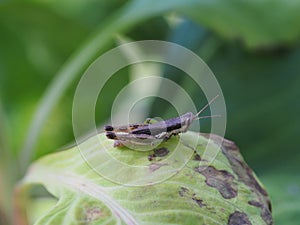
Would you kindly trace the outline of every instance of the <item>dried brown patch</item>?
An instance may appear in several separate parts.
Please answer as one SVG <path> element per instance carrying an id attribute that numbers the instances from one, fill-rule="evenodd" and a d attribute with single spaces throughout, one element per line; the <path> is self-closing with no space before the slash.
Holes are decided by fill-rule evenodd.
<path id="1" fill-rule="evenodd" d="M 104 216 L 103 212 L 102 212 L 101 208 L 97 207 L 92 207 L 94 208 L 90 208 L 86 209 L 85 217 L 85 221 L 87 222 L 91 222 L 99 219 L 99 218 Z"/>
<path id="2" fill-rule="evenodd" d="M 181 197 L 185 197 L 189 199 L 191 199 L 201 208 L 207 206 L 204 202 L 204 200 L 203 200 L 198 196 L 196 196 L 196 194 L 192 192 L 187 188 L 185 187 L 181 187 L 179 191 L 178 192 Z"/>
<path id="3" fill-rule="evenodd" d="M 201 161 L 201 156 L 199 154 L 195 154 L 194 156 L 194 160 L 199 161 Z"/>
<path id="4" fill-rule="evenodd" d="M 180 192 L 178 192 L 181 197 L 184 197 L 189 190 L 189 189 L 185 187 L 181 187 L 179 191 Z"/>
<path id="5" fill-rule="evenodd" d="M 215 167 L 211 166 L 201 166 L 196 168 L 196 171 L 200 173 L 204 176 L 206 177 L 206 184 L 217 189 L 224 198 L 229 199 L 233 198 L 237 196 L 237 188 L 235 184 L 234 183 L 234 176 L 230 173 L 228 171 L 215 169 Z"/>
<path id="6" fill-rule="evenodd" d="M 255 201 L 248 201 L 248 204 L 256 207 L 261 207 L 262 205 L 262 203 Z"/>
<path id="7" fill-rule="evenodd" d="M 167 155 L 168 155 L 169 151 L 166 147 L 162 147 L 160 148 L 154 149 L 154 155 L 157 157 L 163 157 Z"/>
<path id="8" fill-rule="evenodd" d="M 207 206 L 202 199 L 195 197 L 191 198 L 198 204 L 200 208 L 202 208 L 206 206 Z"/>
<path id="9" fill-rule="evenodd" d="M 249 220 L 247 214 L 246 214 L 242 212 L 236 211 L 230 215 L 228 221 L 228 225 L 252 225 L 252 224 Z"/>
<path id="10" fill-rule="evenodd" d="M 163 166 L 169 165 L 166 163 L 153 163 L 149 165 L 149 168 L 151 172 L 153 172 L 159 169 Z"/>
<path id="11" fill-rule="evenodd" d="M 267 224 L 271 224 L 273 223 L 271 214 L 270 213 L 269 207 L 267 207 L 263 204 L 257 201 L 251 200 L 253 201 L 248 201 L 248 204 L 259 208 L 261 209 L 261 214 L 260 214 L 263 219 Z"/>
<path id="12" fill-rule="evenodd" d="M 212 141 L 214 141 L 217 145 L 221 146 L 222 151 L 228 160 L 233 170 L 238 177 L 239 181 L 243 182 L 247 186 L 256 194 L 258 201 L 255 202 L 251 201 L 254 205 L 261 208 L 261 217 L 268 225 L 273 223 L 271 212 L 271 203 L 269 199 L 266 191 L 260 184 L 254 175 L 252 170 L 246 163 L 241 155 L 239 150 L 235 143 L 213 134 L 204 134 L 204 136 L 208 138 L 210 137 Z M 257 206 L 259 202 L 260 206 Z"/>
<path id="13" fill-rule="evenodd" d="M 154 153 L 149 155 L 148 158 L 149 161 L 152 161 L 154 158 L 159 157 L 164 157 L 164 156 L 168 155 L 169 151 L 166 147 L 162 147 L 160 148 L 154 149 Z"/>

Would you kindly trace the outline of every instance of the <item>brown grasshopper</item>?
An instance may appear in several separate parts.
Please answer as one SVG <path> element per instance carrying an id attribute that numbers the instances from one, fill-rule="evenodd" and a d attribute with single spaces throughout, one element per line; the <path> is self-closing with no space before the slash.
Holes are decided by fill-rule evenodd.
<path id="1" fill-rule="evenodd" d="M 152 146 L 163 141 L 168 140 L 171 136 L 176 135 L 180 133 L 186 132 L 194 120 L 205 118 L 209 118 L 218 116 L 220 115 L 211 116 L 197 117 L 220 95 L 218 95 L 211 100 L 195 115 L 191 112 L 186 113 L 178 117 L 172 118 L 167 120 L 161 121 L 154 123 L 150 123 L 149 119 L 146 120 L 146 123 L 142 124 L 131 124 L 127 126 L 120 126 L 114 127 L 110 125 L 106 125 L 104 128 L 107 138 L 115 140 L 114 147 L 121 146 L 145 147 Z"/>

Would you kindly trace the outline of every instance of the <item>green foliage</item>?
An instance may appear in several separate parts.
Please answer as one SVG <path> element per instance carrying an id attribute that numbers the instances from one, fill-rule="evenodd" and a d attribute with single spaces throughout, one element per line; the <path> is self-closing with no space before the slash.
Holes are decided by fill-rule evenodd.
<path id="1" fill-rule="evenodd" d="M 211 29 L 223 37 L 229 39 L 242 40 L 249 48 L 262 47 L 270 47 L 284 44 L 293 44 L 300 36 L 300 31 L 299 26 L 300 16 L 298 12 L 300 5 L 300 1 L 290 1 L 288 2 L 280 0 L 262 0 L 248 1 L 232 0 L 228 1 L 216 0 L 199 1 L 199 7 L 183 9 L 181 11 L 189 16 L 202 25 Z"/>
<path id="2" fill-rule="evenodd" d="M 42 185 L 57 199 L 57 203 L 53 205 L 53 200 L 43 198 L 43 204 L 38 205 L 46 210 L 35 220 L 35 225 L 54 224 L 79 224 L 83 223 L 94 224 L 116 224 L 120 223 L 135 224 L 226 224 L 237 211 L 243 214 L 238 221 L 249 221 L 253 224 L 270 224 L 268 213 L 260 217 L 263 208 L 268 207 L 266 196 L 262 195 L 256 187 L 250 184 L 258 182 L 248 176 L 248 172 L 243 174 L 242 168 L 231 166 L 237 159 L 244 169 L 246 165 L 239 155 L 230 155 L 232 150 L 236 153 L 236 146 L 231 142 L 226 141 L 227 149 L 220 150 L 216 143 L 207 144 L 209 140 L 192 132 L 181 135 L 180 142 L 176 136 L 158 146 L 167 149 L 172 157 L 162 156 L 149 161 L 148 155 L 154 152 L 136 151 L 125 148 L 113 148 L 113 140 L 108 140 L 103 133 L 91 138 L 74 148 L 44 157 L 32 165 L 30 170 L 18 187 L 18 199 L 25 199 L 29 189 L 37 185 Z M 110 155 L 131 167 L 119 167 L 111 160 L 95 168 L 90 168 L 92 161 L 101 161 L 108 150 Z M 113 174 L 123 178 L 131 183 L 144 183 L 147 185 L 137 186 L 130 186 L 116 183 L 105 178 L 107 176 L 115 177 Z M 208 163 L 210 157 L 201 159 L 208 144 L 209 151 L 217 151 L 217 156 L 211 164 Z M 182 165 L 183 169 L 177 170 L 178 159 L 182 159 L 183 154 L 187 156 L 192 154 L 187 163 Z M 161 179 L 161 174 L 165 174 L 166 181 L 155 183 Z M 41 201 L 29 199 L 22 204 L 31 205 L 32 201 Z M 198 172 L 196 168 L 204 168 L 209 165 L 209 169 Z M 248 203 L 255 201 L 262 207 L 255 206 Z M 174 169 L 172 178 L 166 174 Z M 95 170 L 107 172 L 100 175 Z M 23 214 L 15 214 L 17 218 Z M 109 170 L 102 169 L 109 166 Z M 187 147 L 193 145 L 197 148 Z M 136 169 L 142 167 L 146 169 Z"/>
<path id="3" fill-rule="evenodd" d="M 300 48 L 298 44 L 300 32 L 300 1 L 271 0 L 249 1 L 232 0 L 228 1 L 214 0 L 168 0 L 155 2 L 147 0 L 125 1 L 120 0 L 108 1 L 24 1 L 7 1 L 0 3 L 0 161 L 0 178 L 5 181 L 0 183 L 0 216 L 11 214 L 11 199 L 1 196 L 10 196 L 12 188 L 25 172 L 29 162 L 55 150 L 73 141 L 71 114 L 72 101 L 78 78 L 90 63 L 99 55 L 114 46 L 116 34 L 128 35 L 133 40 L 151 39 L 170 40 L 186 46 L 198 54 L 207 62 L 219 81 L 224 93 L 228 110 L 227 138 L 234 140 L 240 147 L 243 154 L 252 167 L 261 175 L 274 202 L 273 208 L 276 224 L 292 223 L 299 220 L 294 210 L 300 200 L 286 192 L 288 181 L 296 180 L 300 155 L 298 149 L 300 143 L 298 137 L 300 131 L 298 118 L 300 113 L 299 96 Z M 104 99 L 97 107 L 97 121 L 100 125 L 109 118 L 110 106 L 119 89 L 131 80 L 126 69 L 111 81 L 115 89 L 106 88 L 102 94 Z M 166 68 L 164 76 L 175 81 L 187 90 L 200 109 L 202 104 L 199 100 L 202 93 L 191 80 L 178 71 Z M 164 107 L 163 103 L 154 102 L 151 108 L 151 116 L 174 116 L 168 106 Z M 300 184 L 295 181 L 292 190 L 300 189 Z M 277 180 L 278 168 L 284 171 Z M 204 121 L 204 129 L 210 128 Z"/>

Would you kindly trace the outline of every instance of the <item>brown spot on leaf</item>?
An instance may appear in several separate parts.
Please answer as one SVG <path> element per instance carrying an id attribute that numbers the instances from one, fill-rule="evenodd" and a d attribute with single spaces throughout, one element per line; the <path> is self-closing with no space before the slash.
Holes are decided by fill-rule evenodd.
<path id="1" fill-rule="evenodd" d="M 202 208 L 206 206 L 207 206 L 202 199 L 196 198 L 198 197 L 193 197 L 192 199 L 198 204 L 200 208 Z"/>
<path id="2" fill-rule="evenodd" d="M 196 194 L 192 192 L 187 188 L 185 187 L 181 187 L 179 191 L 178 192 L 181 197 L 187 197 L 185 198 L 191 199 L 196 203 L 197 203 L 200 208 L 205 207 L 206 205 L 202 199 L 201 200 L 199 196 L 196 196 Z"/>
<path id="3" fill-rule="evenodd" d="M 219 145 L 222 144 L 221 149 L 222 147 L 222 151 L 229 161 L 233 170 L 234 170 L 237 175 L 241 181 L 245 183 L 246 185 L 251 187 L 255 189 L 261 193 L 261 194 L 266 196 L 268 195 L 266 191 L 264 189 L 258 182 L 255 177 L 254 178 L 253 172 L 249 166 L 247 165 L 242 157 L 238 148 L 235 144 L 234 142 L 224 139 L 216 135 L 210 135 L 210 136 L 215 143 Z"/>
<path id="4" fill-rule="evenodd" d="M 245 164 L 247 163 L 241 163 L 241 167 L 242 166 L 246 169 L 248 177 L 247 181 L 246 179 L 245 181 L 250 185 L 254 187 L 255 187 L 255 189 L 259 191 L 262 195 L 266 196 L 268 195 L 266 191 L 258 182 L 255 178 L 253 174 L 252 168 L 251 170 L 249 167 Z"/>
<path id="5" fill-rule="evenodd" d="M 245 213 L 237 211 L 236 211 L 230 215 L 228 221 L 228 225 L 252 225 L 252 224 L 249 220 L 247 215 Z"/>
<path id="6" fill-rule="evenodd" d="M 225 139 L 216 135 L 210 134 L 200 134 L 210 139 L 219 146 L 221 147 L 223 153 L 226 157 L 231 165 L 232 169 L 238 177 L 239 181 L 243 182 L 247 186 L 256 194 L 258 201 L 261 205 L 261 215 L 263 219 L 268 225 L 273 223 L 271 212 L 271 203 L 269 199 L 266 191 L 260 184 L 256 178 L 251 168 L 247 165 L 242 156 L 237 146 L 234 142 Z"/>
<path id="7" fill-rule="evenodd" d="M 154 153 L 148 156 L 148 160 L 151 161 L 155 158 L 158 157 L 163 157 L 167 155 L 168 155 L 169 151 L 167 148 L 163 147 L 161 148 L 154 149 Z"/>
<path id="8" fill-rule="evenodd" d="M 195 154 L 194 159 L 194 160 L 199 161 L 201 161 L 201 156 L 199 154 Z"/>
<path id="9" fill-rule="evenodd" d="M 206 177 L 206 184 L 217 189 L 224 198 L 228 199 L 233 198 L 237 196 L 237 188 L 235 184 L 234 183 L 234 176 L 227 171 L 223 170 L 218 170 L 213 167 L 214 166 L 210 166 L 204 167 L 206 166 L 201 166 L 196 168 L 196 171 L 200 173 L 204 176 Z"/>
<path id="10" fill-rule="evenodd" d="M 267 201 L 268 205 L 268 208 L 271 213 L 272 211 L 272 206 L 270 201 Z"/>
<path id="11" fill-rule="evenodd" d="M 263 205 L 259 202 L 255 201 L 248 201 L 248 204 L 256 207 L 260 207 Z"/>
<path id="12" fill-rule="evenodd" d="M 180 192 L 178 192 L 181 197 L 185 196 L 186 194 L 189 190 L 185 187 L 181 187 L 179 191 Z"/>
<path id="13" fill-rule="evenodd" d="M 95 208 L 90 208 L 86 209 L 85 221 L 87 222 L 91 222 L 96 220 L 105 215 L 103 214 L 102 210 L 98 207 L 93 207 Z"/>
<path id="14" fill-rule="evenodd" d="M 149 168 L 151 172 L 153 172 L 157 170 L 163 166 L 169 165 L 166 163 L 153 163 L 149 165 Z"/>
<path id="15" fill-rule="evenodd" d="M 257 201 L 251 200 L 253 201 L 248 201 L 248 204 L 256 207 L 261 208 L 261 214 L 260 214 L 263 219 L 267 224 L 271 224 L 273 223 L 271 215 L 269 212 L 270 212 L 269 208 L 267 208 L 267 206 Z"/>
<path id="16" fill-rule="evenodd" d="M 161 147 L 163 148 L 154 149 L 154 153 L 156 157 L 163 157 L 167 155 L 168 155 L 169 151 L 166 147 Z"/>
<path id="17" fill-rule="evenodd" d="M 151 161 L 152 161 L 154 157 L 153 158 L 153 154 L 149 155 L 148 156 L 148 160 Z"/>

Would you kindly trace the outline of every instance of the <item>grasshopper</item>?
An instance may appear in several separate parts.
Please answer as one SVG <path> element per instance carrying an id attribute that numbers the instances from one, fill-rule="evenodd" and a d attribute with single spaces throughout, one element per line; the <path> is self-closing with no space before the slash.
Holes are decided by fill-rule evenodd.
<path id="1" fill-rule="evenodd" d="M 208 116 L 198 117 L 219 95 L 217 95 L 204 106 L 199 112 L 194 115 L 192 112 L 188 112 L 178 117 L 173 118 L 166 120 L 153 123 L 152 124 L 148 118 L 144 124 L 131 124 L 127 126 L 120 126 L 114 127 L 110 125 L 104 126 L 107 138 L 115 140 L 114 147 L 122 146 L 141 147 L 150 147 L 167 140 L 171 137 L 187 131 L 193 121 L 198 120 L 204 118 L 209 118 L 219 116 L 219 115 L 212 116 Z"/>

